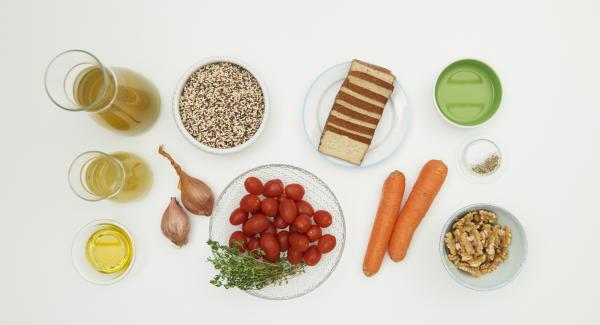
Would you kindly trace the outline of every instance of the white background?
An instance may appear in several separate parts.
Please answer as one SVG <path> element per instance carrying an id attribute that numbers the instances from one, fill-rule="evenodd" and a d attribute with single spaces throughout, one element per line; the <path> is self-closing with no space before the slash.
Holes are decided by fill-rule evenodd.
<path id="1" fill-rule="evenodd" d="M 1 94 L 0 227 L 0 324 L 205 324 L 276 323 L 303 324 L 326 323 L 410 324 L 423 323 L 599 323 L 598 305 L 600 297 L 598 237 L 600 218 L 595 204 L 600 180 L 598 80 L 600 73 L 600 1 L 340 1 L 336 2 L 230 1 L 32 1 L 2 0 L 0 7 L 0 90 Z M 194 217 L 190 245 L 176 250 L 160 233 L 159 221 L 170 196 L 176 194 L 177 177 L 165 159 L 155 153 L 159 144 L 164 144 L 189 173 L 204 179 L 218 194 L 233 177 L 250 168 L 267 163 L 290 163 L 314 172 L 330 186 L 339 199 L 347 219 L 347 245 L 340 264 L 329 280 L 309 295 L 289 301 L 265 301 L 237 291 L 213 287 L 207 282 L 213 273 L 207 259 L 208 218 Z M 410 132 L 399 151 L 383 164 L 367 169 L 342 169 L 320 156 L 307 142 L 300 118 L 304 95 L 311 82 L 326 67 L 355 57 L 390 68 L 406 88 L 414 111 Z M 181 74 L 196 61 L 212 55 L 230 55 L 247 61 L 263 76 L 271 93 L 272 117 L 262 137 L 246 151 L 228 156 L 214 156 L 197 150 L 179 134 L 171 115 L 171 95 Z M 163 104 L 158 122 L 147 133 L 133 137 L 119 136 L 99 127 L 82 113 L 64 112 L 51 104 L 42 87 L 45 66 L 55 54 L 74 47 L 89 50 L 109 65 L 124 66 L 144 74 L 158 86 Z M 520 276 L 508 286 L 494 292 L 477 292 L 461 287 L 445 273 L 437 249 L 441 227 L 452 212 L 465 205 L 480 202 L 496 203 L 515 213 L 529 234 L 529 258 Z M 383 179 L 395 168 L 407 174 L 409 189 L 423 164 L 432 157 L 445 160 L 451 169 L 446 183 L 417 232 L 405 262 L 394 264 L 387 258 L 378 276 L 366 278 L 360 269 Z M 435 112 L 431 94 L 436 75 L 448 62 L 465 57 L 478 58 L 490 64 L 500 75 L 505 92 L 501 108 L 491 123 L 471 131 L 450 126 Z M 125 205 L 109 202 L 89 203 L 75 197 L 66 183 L 67 166 L 78 153 L 94 149 L 106 151 L 129 150 L 148 160 L 155 174 L 154 188 L 144 200 Z M 133 232 L 138 248 L 138 260 L 129 278 L 107 288 L 86 283 L 73 269 L 70 258 L 71 241 L 79 227 L 102 216 L 122 221 Z M 456 148 L 468 135 L 486 133 L 504 143 L 508 165 L 503 177 L 490 185 L 471 184 L 461 177 L 455 163 Z"/>

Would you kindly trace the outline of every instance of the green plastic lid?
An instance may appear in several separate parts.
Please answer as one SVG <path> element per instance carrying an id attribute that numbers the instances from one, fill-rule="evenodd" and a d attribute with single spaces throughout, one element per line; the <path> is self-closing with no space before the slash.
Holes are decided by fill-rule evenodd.
<path id="1" fill-rule="evenodd" d="M 502 95 L 502 89 L 500 81 L 498 77 L 491 67 L 481 61 L 470 59 L 463 59 L 455 62 L 446 67 L 441 73 L 437 80 L 435 87 L 435 98 L 436 104 L 439 110 L 445 118 L 456 125 L 469 127 L 479 125 L 490 119 L 496 112 L 500 106 Z"/>

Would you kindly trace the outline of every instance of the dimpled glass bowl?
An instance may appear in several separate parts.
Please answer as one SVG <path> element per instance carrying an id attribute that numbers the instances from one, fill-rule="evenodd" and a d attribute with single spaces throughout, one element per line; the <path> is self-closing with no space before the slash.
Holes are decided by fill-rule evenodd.
<path id="1" fill-rule="evenodd" d="M 315 210 L 326 210 L 331 213 L 333 220 L 332 225 L 323 229 L 323 234 L 333 234 L 337 240 L 336 246 L 333 251 L 323 255 L 319 263 L 315 266 L 307 266 L 305 272 L 290 279 L 287 284 L 268 286 L 260 290 L 252 290 L 247 292 L 260 298 L 280 300 L 295 298 L 311 292 L 325 282 L 336 267 L 341 257 L 345 241 L 345 223 L 342 211 L 338 201 L 327 185 L 314 175 L 309 172 L 297 167 L 289 165 L 274 165 L 261 166 L 247 171 L 237 177 L 226 187 L 217 200 L 210 222 L 210 239 L 226 245 L 232 232 L 241 230 L 241 226 L 234 226 L 229 223 L 229 216 L 234 209 L 239 207 L 240 199 L 247 193 L 244 187 L 244 180 L 251 175 L 258 178 L 264 183 L 271 179 L 281 179 L 285 185 L 295 183 L 303 185 L 306 193 L 304 199 L 311 203 Z"/>

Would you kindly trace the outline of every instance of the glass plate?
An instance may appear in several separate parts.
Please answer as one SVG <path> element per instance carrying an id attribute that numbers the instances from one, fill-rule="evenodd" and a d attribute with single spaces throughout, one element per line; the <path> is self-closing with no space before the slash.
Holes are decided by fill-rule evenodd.
<path id="1" fill-rule="evenodd" d="M 390 157 L 399 147 L 408 131 L 410 116 L 408 97 L 397 79 L 394 84 L 394 90 L 385 108 L 368 151 L 361 165 L 357 166 L 336 158 L 327 155 L 323 156 L 340 165 L 348 167 L 369 167 L 381 162 Z M 329 68 L 320 74 L 312 84 L 305 97 L 303 119 L 306 134 L 311 145 L 318 150 L 322 131 L 337 94 L 349 70 L 351 62 L 344 62 Z"/>
<path id="2" fill-rule="evenodd" d="M 311 173 L 295 166 L 279 164 L 259 166 L 247 171 L 237 177 L 226 187 L 217 200 L 210 223 L 210 238 L 222 244 L 228 243 L 231 233 L 237 230 L 241 230 L 241 226 L 234 226 L 229 223 L 229 216 L 234 209 L 239 207 L 240 199 L 247 194 L 243 184 L 245 179 L 250 176 L 258 177 L 263 183 L 271 179 L 281 179 L 284 184 L 297 183 L 303 185 L 306 192 L 304 198 L 313 205 L 314 210 L 326 210 L 331 213 L 333 220 L 332 225 L 323 229 L 323 234 L 331 234 L 335 236 L 337 243 L 333 251 L 323 255 L 319 263 L 315 266 L 307 266 L 304 273 L 290 279 L 287 284 L 269 286 L 259 290 L 252 290 L 247 292 L 260 298 L 280 300 L 295 298 L 307 294 L 321 285 L 331 274 L 337 265 L 343 252 L 345 240 L 345 223 L 342 210 L 335 196 L 325 183 Z"/>

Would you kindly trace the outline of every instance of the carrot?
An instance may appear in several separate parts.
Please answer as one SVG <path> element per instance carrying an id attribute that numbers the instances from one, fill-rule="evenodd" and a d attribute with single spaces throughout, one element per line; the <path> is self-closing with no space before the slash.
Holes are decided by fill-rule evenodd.
<path id="1" fill-rule="evenodd" d="M 375 218 L 363 264 L 363 271 L 366 276 L 371 276 L 378 272 L 382 263 L 399 211 L 405 188 L 405 177 L 400 171 L 393 171 L 386 179 L 383 185 L 381 197 Z"/>
<path id="2" fill-rule="evenodd" d="M 404 206 L 401 211 L 395 226 L 390 240 L 388 249 L 391 259 L 396 262 L 403 260 L 406 255 L 408 249 L 415 230 L 427 212 L 445 180 L 448 170 L 446 165 L 441 160 L 430 160 L 423 168 Z"/>

